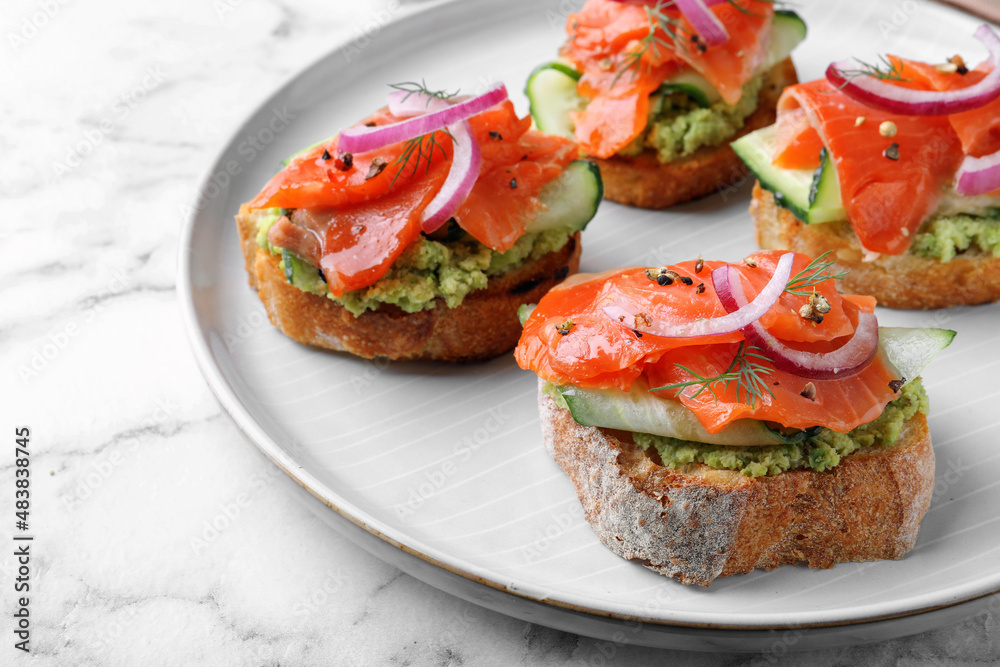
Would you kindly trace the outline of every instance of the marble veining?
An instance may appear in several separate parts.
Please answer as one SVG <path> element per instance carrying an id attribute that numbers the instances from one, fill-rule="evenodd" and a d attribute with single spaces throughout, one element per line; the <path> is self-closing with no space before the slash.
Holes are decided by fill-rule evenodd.
<path id="1" fill-rule="evenodd" d="M 219 407 L 192 359 L 174 295 L 179 230 L 200 179 L 228 135 L 269 92 L 342 40 L 355 38 L 376 13 L 405 13 L 414 4 L 374 0 L 229 0 L 140 3 L 117 0 L 5 0 L 2 17 L 0 131 L 0 190 L 9 212 L 0 226 L 0 360 L 5 438 L 19 425 L 31 426 L 32 532 L 31 654 L 13 649 L 12 593 L 17 567 L 10 544 L 13 466 L 10 452 L 0 459 L 2 613 L 0 659 L 4 665 L 408 665 L 849 664 L 910 665 L 1000 661 L 1000 629 L 992 615 L 913 637 L 844 649 L 793 655 L 691 654 L 607 643 L 526 623 L 446 595 L 378 560 L 331 530 L 300 504 L 283 474 L 257 451 Z"/>

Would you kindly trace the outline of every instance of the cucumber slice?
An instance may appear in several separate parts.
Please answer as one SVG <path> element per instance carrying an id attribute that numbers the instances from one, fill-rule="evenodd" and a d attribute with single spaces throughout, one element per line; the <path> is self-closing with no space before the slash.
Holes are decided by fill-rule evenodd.
<path id="1" fill-rule="evenodd" d="M 913 328 L 879 327 L 880 345 L 879 354 L 889 367 L 896 370 L 904 385 L 917 378 L 935 356 L 950 345 L 957 333 L 952 330 L 933 328 Z"/>
<path id="2" fill-rule="evenodd" d="M 776 124 L 748 134 L 731 143 L 732 148 L 754 174 L 763 188 L 773 193 L 777 204 L 791 211 L 796 218 L 808 224 L 848 219 L 841 200 L 835 168 L 829 156 L 825 156 L 819 170 L 794 170 L 777 167 L 772 164 L 777 132 Z"/>
<path id="3" fill-rule="evenodd" d="M 664 81 L 657 93 L 684 92 L 698 105 L 706 108 L 722 100 L 721 95 L 718 91 L 704 76 L 693 70 L 688 69 L 680 72 Z"/>
<path id="4" fill-rule="evenodd" d="M 686 95 L 700 107 L 705 108 L 709 107 L 711 103 L 707 94 L 701 89 L 691 84 L 679 83 L 664 83 L 658 88 L 658 93 L 662 95 L 668 95 L 678 93 L 682 93 Z"/>
<path id="5" fill-rule="evenodd" d="M 526 232 L 535 233 L 556 229 L 583 230 L 594 216 L 603 197 L 603 186 L 598 165 L 584 160 L 577 160 L 570 163 L 561 175 L 543 188 L 538 196 L 544 206 L 535 218 L 526 224 Z M 282 248 L 280 265 L 288 282 L 304 291 L 319 294 L 326 294 L 327 288 L 318 269 L 291 251 Z M 457 231 L 460 236 L 465 233 L 455 224 L 447 229 L 443 240 L 451 240 L 448 235 Z M 277 220 L 279 209 L 274 209 L 273 220 Z"/>
<path id="6" fill-rule="evenodd" d="M 526 231 L 532 233 L 540 232 L 551 229 L 568 228 L 572 230 L 583 230 L 596 213 L 597 208 L 603 197 L 603 184 L 599 168 L 595 163 L 584 160 L 577 160 L 570 163 L 561 175 L 543 188 L 539 194 L 540 201 L 544 206 L 534 219 L 526 224 Z"/>
<path id="7" fill-rule="evenodd" d="M 843 207 L 841 193 L 836 167 L 825 146 L 821 151 L 821 166 L 815 171 L 809 194 L 809 207 L 808 222 L 812 224 L 829 222 L 846 219 L 846 213 Z"/>
<path id="8" fill-rule="evenodd" d="M 750 419 L 740 419 L 731 423 L 718 433 L 712 435 L 699 422 L 693 412 L 678 401 L 665 399 L 649 392 L 647 386 L 640 381 L 635 381 L 629 393 L 614 389 L 599 390 L 578 388 L 573 386 L 556 387 L 564 399 L 575 421 L 585 426 L 594 426 L 639 432 L 710 444 L 734 446 L 772 445 L 783 444 L 786 440 L 766 426 L 764 422 Z"/>
<path id="9" fill-rule="evenodd" d="M 281 266 L 288 283 L 304 291 L 316 294 L 324 294 L 327 290 L 326 285 L 320 274 L 318 269 L 294 253 L 282 247 L 281 252 L 282 257 Z"/>
<path id="10" fill-rule="evenodd" d="M 586 102 L 576 94 L 576 85 L 581 76 L 580 72 L 563 62 L 553 61 L 536 67 L 529 76 L 525 89 L 530 105 L 530 112 L 536 127 L 541 131 L 572 139 L 574 135 L 570 112 L 582 109 Z M 787 58 L 796 45 L 804 39 L 807 31 L 805 23 L 795 12 L 780 10 L 774 13 L 771 41 L 761 69 L 765 70 Z M 718 90 L 695 70 L 686 70 L 666 80 L 658 90 L 658 94 L 684 92 L 701 107 L 707 107 L 721 100 Z"/>
<path id="11" fill-rule="evenodd" d="M 807 26 L 801 17 L 793 11 L 787 10 L 776 10 L 773 19 L 771 40 L 768 51 L 768 55 L 764 62 L 763 68 L 767 69 L 786 59 L 800 42 L 804 40 L 807 34 Z"/>
<path id="12" fill-rule="evenodd" d="M 795 12 L 779 10 L 774 14 L 771 40 L 766 56 L 761 67 L 761 71 L 769 69 L 787 58 L 795 47 L 805 38 L 807 32 L 805 23 Z M 693 70 L 684 70 L 678 74 L 666 80 L 661 86 L 658 92 L 684 92 L 701 107 L 708 107 L 722 99 L 717 89 L 704 76 Z"/>
<path id="13" fill-rule="evenodd" d="M 538 304 L 522 304 L 518 309 L 517 314 L 520 322 L 523 327 L 527 320 L 535 309 Z"/>
<path id="14" fill-rule="evenodd" d="M 774 14 L 771 40 L 767 54 L 761 67 L 761 71 L 769 69 L 789 56 L 794 48 L 805 38 L 807 32 L 805 23 L 795 12 L 780 10 Z M 682 72 L 666 80 L 659 89 L 659 93 L 680 92 L 687 93 L 695 103 L 702 107 L 708 107 L 722 99 L 718 91 L 704 76 L 693 70 L 683 70 Z"/>
<path id="15" fill-rule="evenodd" d="M 731 446 L 775 445 L 805 439 L 785 436 L 770 429 L 764 422 L 750 419 L 735 420 L 716 435 L 708 433 L 690 410 L 678 401 L 667 399 L 650 393 L 644 383 L 636 381 L 628 393 L 613 389 L 595 390 L 566 386 L 557 388 L 565 400 L 575 421 L 584 425 L 661 435 L 701 443 Z M 879 355 L 898 375 L 904 385 L 916 378 L 937 354 L 950 344 L 955 335 L 952 330 L 929 328 L 900 328 L 880 327 Z"/>
<path id="16" fill-rule="evenodd" d="M 536 126 L 540 131 L 565 137 L 569 139 L 573 138 L 573 125 L 570 119 L 570 112 L 581 109 L 583 102 L 576 92 L 576 84 L 582 74 L 566 64 L 559 62 L 551 62 L 539 66 L 530 74 L 526 86 L 526 93 L 529 100 L 531 116 Z"/>

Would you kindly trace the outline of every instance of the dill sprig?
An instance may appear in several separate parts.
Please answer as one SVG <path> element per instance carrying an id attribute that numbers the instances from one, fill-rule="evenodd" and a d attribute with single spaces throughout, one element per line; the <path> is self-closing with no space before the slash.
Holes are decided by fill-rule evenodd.
<path id="1" fill-rule="evenodd" d="M 879 59 L 881 63 L 872 64 L 855 58 L 859 64 L 859 67 L 855 69 L 841 69 L 837 70 L 847 79 L 844 85 L 854 79 L 863 76 L 868 76 L 883 81 L 888 81 L 907 82 L 913 80 L 903 76 L 904 65 L 901 61 L 897 62 L 890 61 L 886 56 L 880 54 Z"/>
<path id="2" fill-rule="evenodd" d="M 713 377 L 704 377 L 686 366 L 677 363 L 674 365 L 696 379 L 653 388 L 649 391 L 676 390 L 674 395 L 676 399 L 687 387 L 698 386 L 698 390 L 689 397 L 695 398 L 708 389 L 717 404 L 719 399 L 715 385 L 721 383 L 724 392 L 732 383 L 736 383 L 736 402 L 748 404 L 754 410 L 758 403 L 763 401 L 764 392 L 775 398 L 772 391 L 762 376 L 772 374 L 773 369 L 758 362 L 762 361 L 769 362 L 772 361 L 763 354 L 761 348 L 741 342 L 733 359 L 725 371 Z M 746 401 L 742 400 L 745 395 Z"/>
<path id="3" fill-rule="evenodd" d="M 794 295 L 803 296 L 810 296 L 811 292 L 806 290 L 830 279 L 839 280 L 843 278 L 848 274 L 847 270 L 831 273 L 826 271 L 834 265 L 835 261 L 823 261 L 831 251 L 827 251 L 814 259 L 801 271 L 789 280 L 784 291 Z"/>
<path id="4" fill-rule="evenodd" d="M 763 17 L 763 14 L 758 14 L 749 10 L 749 8 L 745 7 L 740 4 L 738 0 L 727 0 L 728 4 L 732 5 L 736 9 L 742 13 L 751 16 L 759 18 Z M 774 4 L 775 0 L 761 0 L 759 1 Z"/>
<path id="5" fill-rule="evenodd" d="M 686 50 L 687 44 L 678 31 L 683 27 L 680 21 L 667 15 L 664 10 L 675 5 L 674 0 L 658 0 L 655 6 L 644 6 L 648 24 L 648 34 L 640 40 L 638 46 L 626 54 L 624 59 L 619 63 L 612 86 L 616 85 L 623 74 L 630 71 L 632 81 L 638 75 L 643 57 L 650 53 L 652 57 L 658 57 L 660 53 L 660 48 L 669 49 L 675 44 Z M 659 32 L 666 34 L 673 42 L 668 41 L 660 36 Z"/>
<path id="6" fill-rule="evenodd" d="M 619 64 L 611 87 L 615 86 L 623 74 L 630 71 L 633 80 L 638 73 L 643 57 L 651 53 L 653 57 L 658 57 L 660 48 L 670 49 L 675 46 L 686 51 L 690 50 L 688 39 L 692 42 L 695 48 L 703 52 L 706 46 L 699 36 L 684 25 L 681 21 L 668 15 L 664 10 L 677 7 L 675 0 L 658 0 L 655 6 L 644 6 L 647 15 L 648 33 L 639 43 L 637 47 L 629 52 Z M 735 9 L 749 16 L 762 17 L 763 15 L 753 12 L 747 7 L 740 4 L 740 0 L 727 0 Z M 666 40 L 659 36 L 658 31 L 662 31 L 671 41 Z M 776 0 L 762 0 L 760 1 L 774 4 Z M 681 34 L 685 31 L 692 33 L 688 35 Z"/>
<path id="7" fill-rule="evenodd" d="M 451 99 L 459 94 L 458 89 L 450 93 L 444 90 L 430 90 L 425 82 L 422 78 L 419 83 L 415 82 L 405 82 L 393 84 L 389 84 L 389 87 L 407 93 L 403 100 L 407 99 L 412 95 L 425 95 L 431 98 L 435 98 L 443 100 Z"/>
<path id="8" fill-rule="evenodd" d="M 425 173 L 430 169 L 435 150 L 440 150 L 443 156 L 447 155 L 444 149 L 438 141 L 436 132 L 431 132 L 413 138 L 405 142 L 403 152 L 393 163 L 393 167 L 400 165 L 390 185 L 391 189 L 404 170 L 410 169 L 410 177 L 414 177 L 423 162 L 425 169 Z M 442 131 L 455 141 L 454 136 L 445 128 Z"/>

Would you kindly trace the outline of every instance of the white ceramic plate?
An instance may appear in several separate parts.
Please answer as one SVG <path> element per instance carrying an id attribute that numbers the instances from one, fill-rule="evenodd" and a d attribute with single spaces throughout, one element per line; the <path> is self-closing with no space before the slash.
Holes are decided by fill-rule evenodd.
<path id="1" fill-rule="evenodd" d="M 883 325 L 951 327 L 960 335 L 924 376 L 932 401 L 931 427 L 937 456 L 938 484 L 916 548 L 902 561 L 839 565 L 823 572 L 794 566 L 719 580 L 709 589 L 684 586 L 617 557 L 600 544 L 582 516 L 572 486 L 541 446 L 533 375 L 518 369 L 510 356 L 471 366 L 373 362 L 315 350 L 291 342 L 270 326 L 246 278 L 232 219 L 240 203 L 251 198 L 286 156 L 346 126 L 382 104 L 390 82 L 425 79 L 433 86 L 475 91 L 495 81 L 505 81 L 520 111 L 527 112 L 522 83 L 533 66 L 552 58 L 562 39 L 566 13 L 580 2 L 512 2 L 460 2 L 420 10 L 382 29 L 367 45 L 355 43 L 318 61 L 279 90 L 238 130 L 209 173 L 186 232 L 181 255 L 180 290 L 196 355 L 215 393 L 253 442 L 313 495 L 381 540 L 366 541 L 402 550 L 435 567 L 418 569 L 435 584 L 435 568 L 469 585 L 457 593 L 509 613 L 584 633 L 608 635 L 599 618 L 637 619 L 660 631 L 635 641 L 670 645 L 670 632 L 687 627 L 712 628 L 731 638 L 749 636 L 746 630 L 867 624 L 878 631 L 847 633 L 856 641 L 917 631 L 928 623 L 892 624 L 883 620 L 950 606 L 1000 591 L 1000 454 L 996 410 L 1000 364 L 997 305 L 926 313 L 879 312 Z M 735 260 L 754 250 L 747 210 L 749 181 L 720 194 L 667 212 L 647 212 L 605 203 L 584 235 L 583 270 L 596 271 L 627 264 L 662 264 L 698 256 Z M 835 3 L 800 3 L 811 34 L 794 55 L 802 80 L 819 77 L 828 62 L 852 54 L 868 59 L 887 51 L 933 60 L 961 51 L 978 61 L 983 55 L 970 39 L 976 20 L 928 2 L 886 4 L 854 0 Z M 264 150 L 247 148 L 253 136 Z"/>

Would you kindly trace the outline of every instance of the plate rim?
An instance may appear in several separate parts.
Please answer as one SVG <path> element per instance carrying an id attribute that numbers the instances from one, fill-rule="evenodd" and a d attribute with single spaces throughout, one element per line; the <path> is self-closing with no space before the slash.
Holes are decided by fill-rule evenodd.
<path id="1" fill-rule="evenodd" d="M 378 527 L 381 522 L 358 508 L 346 509 L 352 504 L 317 479 L 276 442 L 253 415 L 252 410 L 240 399 L 207 340 L 208 329 L 200 319 L 195 297 L 193 275 L 194 263 L 193 240 L 200 227 L 210 221 L 199 222 L 205 213 L 197 206 L 190 206 L 179 237 L 177 265 L 177 290 L 183 325 L 199 370 L 222 407 L 254 445 L 274 464 L 311 495 L 355 526 L 388 544 L 429 564 L 473 582 L 512 596 L 556 608 L 606 619 L 643 623 L 657 626 L 768 633 L 778 630 L 831 628 L 864 625 L 906 618 L 953 607 L 1000 593 L 1000 589 L 983 589 L 970 583 L 951 601 L 922 605 L 891 613 L 852 617 L 824 621 L 739 623 L 692 621 L 631 615 L 604 609 L 598 609 L 529 592 L 530 587 L 519 589 L 446 562 L 396 539 Z M 303 76 L 344 51 L 352 43 L 348 37 L 333 45 L 329 50 L 289 75 L 249 110 L 221 146 L 198 180 L 192 201 L 202 202 L 213 177 L 223 164 L 227 154 L 253 119 Z M 470 7 L 482 5 L 498 12 L 488 0 L 435 0 L 421 5 L 402 4 L 399 12 L 372 40 L 387 39 L 386 34 L 416 19 L 440 20 L 453 11 L 468 12 Z M 953 8 L 929 4 L 942 12 L 961 12 Z M 799 614 L 799 618 L 830 613 L 820 611 Z"/>

